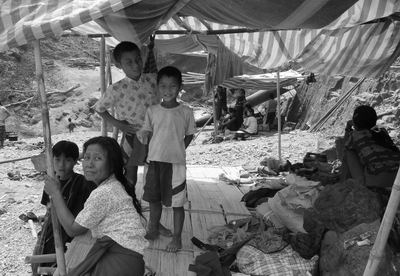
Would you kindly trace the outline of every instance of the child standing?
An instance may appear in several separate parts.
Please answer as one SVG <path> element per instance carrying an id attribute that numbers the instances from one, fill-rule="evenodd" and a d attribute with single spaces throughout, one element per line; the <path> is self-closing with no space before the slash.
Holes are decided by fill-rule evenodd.
<path id="1" fill-rule="evenodd" d="M 75 123 L 73 123 L 71 118 L 69 118 L 68 121 L 68 125 L 69 133 L 72 133 L 76 127 Z"/>
<path id="2" fill-rule="evenodd" d="M 183 205 L 187 200 L 186 177 L 186 155 L 185 150 L 193 138 L 195 131 L 195 124 L 193 111 L 189 107 L 177 102 L 177 97 L 182 87 L 182 76 L 180 71 L 174 67 L 168 66 L 159 71 L 157 77 L 157 81 L 159 92 L 162 98 L 161 104 L 149 107 L 147 111 L 144 125 L 140 134 L 140 139 L 143 143 L 147 143 L 150 135 L 149 150 L 147 161 L 149 162 L 144 189 L 143 200 L 150 202 L 150 217 L 148 231 L 146 238 L 150 240 L 157 239 L 160 233 L 159 224 L 162 212 L 162 205 L 173 208 L 174 227 L 172 240 L 167 246 L 166 250 L 170 252 L 175 252 L 182 248 L 182 242 L 181 237 L 184 220 L 184 210 Z"/>
<path id="3" fill-rule="evenodd" d="M 132 42 L 124 41 L 117 45 L 113 52 L 113 56 L 116 63 L 117 67 L 122 69 L 126 76 L 125 78 L 109 86 L 105 94 L 100 98 L 95 107 L 96 110 L 102 118 L 123 132 L 123 136 L 121 144 L 125 161 L 126 176 L 134 187 L 137 181 L 137 170 L 139 165 L 143 165 L 146 154 L 146 148 L 137 139 L 136 132 L 142 128 L 147 108 L 151 105 L 159 103 L 159 97 L 156 90 L 156 68 L 150 68 L 148 73 L 142 72 L 143 65 L 140 48 Z M 117 117 L 114 117 L 106 110 L 114 106 Z"/>

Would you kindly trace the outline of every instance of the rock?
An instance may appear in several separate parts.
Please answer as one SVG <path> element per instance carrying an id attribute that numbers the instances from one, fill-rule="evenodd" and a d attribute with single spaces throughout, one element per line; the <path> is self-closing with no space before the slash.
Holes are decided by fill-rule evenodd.
<path id="1" fill-rule="evenodd" d="M 0 208 L 0 215 L 2 215 L 8 212 L 3 208 Z"/>
<path id="2" fill-rule="evenodd" d="M 97 103 L 98 99 L 96 98 L 92 98 L 88 99 L 87 105 L 90 107 L 91 107 Z"/>
<path id="3" fill-rule="evenodd" d="M 42 118 L 41 114 L 37 114 L 33 116 L 30 120 L 30 124 L 36 124 L 42 120 Z"/>
<path id="4" fill-rule="evenodd" d="M 396 122 L 396 120 L 397 120 L 395 115 L 387 115 L 383 116 L 381 120 L 385 123 L 383 124 L 388 124 Z"/>

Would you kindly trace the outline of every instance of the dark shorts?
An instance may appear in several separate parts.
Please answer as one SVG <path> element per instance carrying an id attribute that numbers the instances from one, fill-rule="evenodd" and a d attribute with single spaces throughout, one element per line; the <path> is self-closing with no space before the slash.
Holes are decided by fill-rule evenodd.
<path id="1" fill-rule="evenodd" d="M 144 176 L 145 174 L 145 181 L 143 199 L 148 202 L 161 202 L 164 206 L 171 207 L 181 207 L 185 204 L 187 200 L 186 177 L 186 165 L 182 164 L 175 164 L 163 162 L 151 161 L 148 166 L 145 166 Z"/>
<path id="2" fill-rule="evenodd" d="M 4 125 L 0 125 L 0 139 L 3 140 L 6 138 L 6 130 Z"/>
<path id="3" fill-rule="evenodd" d="M 124 134 L 124 135 L 121 142 L 121 146 L 123 153 L 124 161 L 127 167 L 130 166 L 137 166 L 144 165 L 145 160 L 147 156 L 148 146 L 143 144 L 138 140 L 136 135 Z"/>

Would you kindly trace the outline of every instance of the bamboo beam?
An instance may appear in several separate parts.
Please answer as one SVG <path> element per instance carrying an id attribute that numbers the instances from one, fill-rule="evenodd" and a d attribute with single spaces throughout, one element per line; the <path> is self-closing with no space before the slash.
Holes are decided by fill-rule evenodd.
<path id="1" fill-rule="evenodd" d="M 38 87 L 38 91 L 40 98 L 42 113 L 43 132 L 45 147 L 46 160 L 47 170 L 47 174 L 52 177 L 55 177 L 54 172 L 54 166 L 52 160 L 52 154 L 51 147 L 52 147 L 49 115 L 49 111 L 45 89 L 43 73 L 41 53 L 40 50 L 40 44 L 39 39 L 33 42 L 34 47 L 34 51 L 36 72 L 36 76 Z M 64 253 L 64 246 L 62 242 L 60 231 L 60 225 L 57 218 L 57 215 L 54 208 L 52 208 L 52 199 L 50 199 L 50 208 L 53 231 L 55 246 L 57 265 L 61 276 L 65 276 L 66 274 L 65 258 Z"/>
<path id="2" fill-rule="evenodd" d="M 363 274 L 363 276 L 374 276 L 376 273 L 381 260 L 384 255 L 384 251 L 395 216 L 396 215 L 400 200 L 400 169 L 399 167 L 392 189 L 386 209 L 374 244 L 372 250 L 371 248 L 369 259 Z"/>
<path id="3" fill-rule="evenodd" d="M 27 256 L 25 258 L 25 263 L 29 263 L 31 264 L 36 263 L 34 264 L 41 263 L 48 263 L 55 262 L 56 260 L 56 254 L 45 254 L 41 255 L 37 255 Z"/>
<path id="4" fill-rule="evenodd" d="M 105 96 L 104 95 L 106 91 L 106 80 L 105 76 L 106 72 L 106 67 L 105 54 L 106 50 L 105 37 L 103 36 L 101 37 L 100 46 L 100 74 L 101 92 L 101 96 Z M 101 125 L 101 135 L 103 136 L 107 136 L 107 125 L 106 121 L 102 118 Z"/>
<path id="5" fill-rule="evenodd" d="M 202 31 L 194 30 L 190 31 L 186 30 L 157 30 L 153 33 L 156 35 L 183 35 L 194 34 L 213 35 L 223 34 L 246 33 L 251 33 L 265 31 L 278 31 L 282 29 L 273 29 L 243 28 L 234 28 L 234 29 L 212 30 Z M 83 35 L 76 33 L 65 33 L 60 36 L 66 37 L 81 36 L 85 36 L 91 38 L 111 37 L 111 35 L 107 33 L 103 34 L 93 34 Z"/>
<path id="6" fill-rule="evenodd" d="M 282 161 L 281 154 L 281 113 L 280 94 L 280 73 L 281 72 L 277 71 L 277 107 L 278 125 L 278 157 L 280 162 Z"/>

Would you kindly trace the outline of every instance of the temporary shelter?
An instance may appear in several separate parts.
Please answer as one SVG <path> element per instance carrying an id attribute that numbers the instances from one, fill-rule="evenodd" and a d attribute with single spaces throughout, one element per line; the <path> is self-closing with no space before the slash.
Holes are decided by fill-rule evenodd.
<path id="1" fill-rule="evenodd" d="M 240 62 L 246 62 L 263 69 L 283 70 L 294 63 L 308 70 L 328 75 L 339 74 L 367 77 L 377 76 L 386 70 L 400 53 L 400 23 L 399 18 L 400 0 L 306 0 L 302 1 L 280 0 L 124 0 L 34 0 L 26 1 L 0 0 L 0 51 L 29 43 L 34 43 L 35 49 L 37 79 L 42 105 L 43 124 L 49 175 L 53 173 L 51 161 L 51 139 L 43 74 L 38 40 L 47 37 L 60 35 L 66 30 L 72 30 L 83 34 L 110 35 L 115 39 L 109 39 L 108 43 L 125 40 L 133 41 L 140 44 L 145 43 L 151 34 L 157 34 L 156 46 L 165 50 L 173 48 L 176 53 L 185 52 L 197 49 L 205 49 L 210 53 L 209 59 L 214 61 L 216 70 L 214 74 L 208 74 L 212 85 L 220 84 L 228 77 L 240 74 Z M 384 246 L 388 235 L 387 226 L 392 223 L 394 212 L 386 213 L 375 247 Z M 400 198 L 399 194 L 400 176 L 399 172 L 389 203 L 389 211 L 397 208 Z M 376 269 L 376 260 L 370 259 L 365 275 L 372 275 Z M 57 261 L 63 275 L 63 253 L 57 253 Z M 379 256 L 381 251 L 374 252 L 371 256 Z M 62 251 L 62 245 L 56 242 L 57 248 Z"/>

